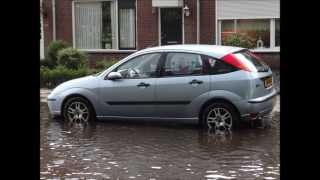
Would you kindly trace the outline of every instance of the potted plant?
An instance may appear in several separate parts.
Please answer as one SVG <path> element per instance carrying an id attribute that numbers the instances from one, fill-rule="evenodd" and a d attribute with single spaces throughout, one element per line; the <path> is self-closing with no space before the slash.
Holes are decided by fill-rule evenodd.
<path id="1" fill-rule="evenodd" d="M 236 46 L 245 48 L 252 49 L 256 47 L 255 42 L 252 38 L 245 34 L 237 33 L 236 33 L 229 36 L 228 36 L 223 44 L 224 45 L 232 46 Z"/>

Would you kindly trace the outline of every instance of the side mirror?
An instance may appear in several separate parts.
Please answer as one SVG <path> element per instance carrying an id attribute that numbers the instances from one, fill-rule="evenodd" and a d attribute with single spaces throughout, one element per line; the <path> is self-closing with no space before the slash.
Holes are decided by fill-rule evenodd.
<path id="1" fill-rule="evenodd" d="M 122 75 L 118 72 L 112 72 L 108 74 L 107 79 L 109 80 L 113 80 L 122 79 Z"/>

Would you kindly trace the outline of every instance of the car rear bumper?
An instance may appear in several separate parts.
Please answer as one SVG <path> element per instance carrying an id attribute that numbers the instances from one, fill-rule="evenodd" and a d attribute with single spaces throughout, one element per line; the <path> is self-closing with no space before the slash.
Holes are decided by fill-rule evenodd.
<path id="1" fill-rule="evenodd" d="M 247 100 L 245 107 L 246 107 L 244 113 L 241 114 L 241 118 L 245 120 L 252 120 L 261 119 L 265 117 L 269 117 L 276 103 L 276 98 L 275 98 L 277 94 L 276 90 L 273 90 L 270 94 L 257 98 Z"/>
<path id="2" fill-rule="evenodd" d="M 248 103 L 262 103 L 270 99 L 271 99 L 277 95 L 277 91 L 274 89 L 273 90 L 271 93 L 264 96 L 258 98 L 250 99 L 249 98 Z"/>

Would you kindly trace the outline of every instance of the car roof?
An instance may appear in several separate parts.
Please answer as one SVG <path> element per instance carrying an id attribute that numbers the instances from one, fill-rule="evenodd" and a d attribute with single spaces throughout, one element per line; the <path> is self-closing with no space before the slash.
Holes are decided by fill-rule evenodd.
<path id="1" fill-rule="evenodd" d="M 236 52 L 242 50 L 246 48 L 244 48 L 231 46 L 213 45 L 193 44 L 190 44 L 186 45 L 170 45 L 162 46 L 147 48 L 138 52 L 143 53 L 144 53 L 152 51 L 170 51 L 189 52 L 193 52 L 208 55 L 217 58 L 221 58 L 226 55 L 230 53 Z"/>

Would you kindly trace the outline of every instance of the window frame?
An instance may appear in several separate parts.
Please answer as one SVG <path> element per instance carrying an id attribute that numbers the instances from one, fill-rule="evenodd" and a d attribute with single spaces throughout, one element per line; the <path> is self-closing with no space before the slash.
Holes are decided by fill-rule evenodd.
<path id="1" fill-rule="evenodd" d="M 281 21 L 279 17 L 267 17 L 265 18 L 246 18 L 245 19 L 252 20 L 258 20 L 265 19 L 269 20 L 270 24 L 270 47 L 268 48 L 259 48 L 249 49 L 253 52 L 280 52 L 280 46 L 275 46 L 275 33 L 276 29 L 275 25 L 275 21 L 277 20 Z M 217 40 L 217 44 L 220 45 L 222 44 L 222 21 L 229 20 L 233 20 L 234 22 L 234 27 L 235 33 L 237 32 L 238 20 L 244 19 L 245 18 L 222 18 L 218 19 L 217 20 Z"/>
<path id="2" fill-rule="evenodd" d="M 132 0 L 134 1 L 134 8 L 132 8 L 134 11 L 135 15 L 134 20 L 135 18 L 134 36 L 135 41 L 134 46 L 133 48 L 121 48 L 120 45 L 120 37 L 121 39 L 120 30 L 120 22 L 119 24 L 120 20 L 119 11 L 121 9 L 118 4 L 118 1 L 117 4 L 117 23 L 118 29 L 117 27 L 118 32 L 116 33 L 118 33 L 117 38 L 118 44 L 117 42 L 118 48 L 118 50 L 136 50 L 137 48 L 137 38 L 136 40 L 137 34 L 137 23 L 136 19 L 137 17 L 137 13 L 136 0 Z M 126 8 L 121 8 L 124 9 L 128 9 Z"/>
<path id="3" fill-rule="evenodd" d="M 208 72 L 206 70 L 206 66 L 204 60 L 202 56 L 203 55 L 199 53 L 189 52 L 185 52 L 167 51 L 169 52 L 164 52 L 163 57 L 162 55 L 161 61 L 159 73 L 159 77 L 157 78 L 169 78 L 182 77 L 195 76 L 199 76 L 208 75 Z M 167 58 L 167 55 L 170 53 L 177 53 L 192 54 L 199 55 L 201 59 L 202 63 L 202 73 L 200 74 L 196 74 L 180 75 L 174 75 L 166 76 L 162 73 L 164 73 L 164 69 Z"/>
<path id="4" fill-rule="evenodd" d="M 279 22 L 279 26 L 281 26 L 281 23 L 280 18 L 276 18 L 272 19 L 274 20 L 274 44 L 275 46 L 273 47 L 278 48 L 280 49 L 281 43 L 281 42 L 280 40 L 280 45 L 278 46 L 276 46 L 276 23 L 277 19 Z M 281 39 L 281 28 L 280 31 L 280 37 L 279 38 Z"/>
<path id="5" fill-rule="evenodd" d="M 162 60 L 164 56 L 164 53 L 162 52 L 147 52 L 149 53 L 140 54 L 131 58 L 124 62 L 120 64 L 105 75 L 104 80 L 108 80 L 107 78 L 110 73 L 112 72 L 116 72 L 118 69 L 118 68 L 135 59 L 145 55 L 156 54 L 160 54 L 160 57 L 157 63 L 156 72 L 155 76 L 154 77 L 140 78 L 121 78 L 124 79 L 128 80 L 133 79 L 150 79 L 159 77 L 160 73 L 160 68 Z"/>
<path id="6" fill-rule="evenodd" d="M 134 16 L 135 24 L 135 28 L 134 32 L 135 40 L 135 47 L 133 48 L 120 48 L 119 41 L 120 43 L 119 37 L 120 39 L 119 18 L 119 12 L 118 1 L 120 0 L 73 0 L 72 3 L 72 47 L 75 48 L 76 48 L 82 51 L 91 52 L 113 53 L 129 53 L 136 52 L 137 50 L 137 4 L 137 0 L 133 0 L 135 5 L 134 11 L 135 13 L 135 18 Z M 116 7 L 116 25 L 115 27 L 117 28 L 116 32 L 116 38 L 117 48 L 115 49 L 102 49 L 104 48 L 98 49 L 81 49 L 76 47 L 76 36 L 75 17 L 75 7 L 76 3 L 89 3 L 91 2 L 114 2 Z"/>

